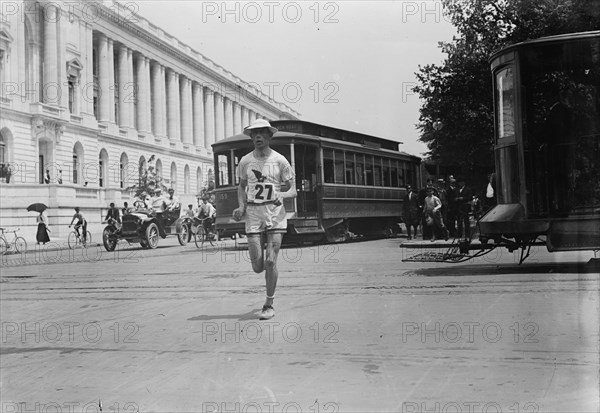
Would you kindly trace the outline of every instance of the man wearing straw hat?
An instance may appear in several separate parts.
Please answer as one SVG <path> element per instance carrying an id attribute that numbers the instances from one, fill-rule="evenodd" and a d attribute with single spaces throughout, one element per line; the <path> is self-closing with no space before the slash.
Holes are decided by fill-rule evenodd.
<path id="1" fill-rule="evenodd" d="M 282 155 L 270 148 L 270 142 L 277 129 L 271 126 L 269 122 L 263 119 L 258 119 L 249 126 L 245 128 L 243 133 L 251 137 L 255 149 L 239 161 L 239 175 L 238 199 L 239 207 L 233 211 L 233 218 L 238 221 L 246 216 L 245 229 L 248 240 L 248 247 L 253 269 L 257 274 L 265 270 L 266 294 L 266 300 L 259 317 L 262 320 L 268 320 L 275 316 L 273 304 L 278 277 L 277 260 L 283 236 L 287 229 L 286 213 L 283 203 L 284 198 L 296 198 L 295 176 L 294 171 L 287 159 Z M 261 237 L 264 232 L 267 238 L 266 257 Z M 282 191 L 282 184 L 286 186 L 288 190 Z"/>

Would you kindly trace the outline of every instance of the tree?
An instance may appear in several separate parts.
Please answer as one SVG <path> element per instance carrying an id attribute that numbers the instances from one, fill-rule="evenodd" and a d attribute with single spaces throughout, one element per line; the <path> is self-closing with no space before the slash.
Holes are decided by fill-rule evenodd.
<path id="1" fill-rule="evenodd" d="M 443 165 L 459 165 L 465 174 L 484 168 L 492 170 L 494 133 L 493 118 L 493 91 L 488 59 L 493 52 L 503 47 L 526 40 L 556 34 L 600 29 L 600 0 L 442 0 L 445 11 L 459 34 L 449 43 L 440 42 L 440 47 L 447 56 L 443 64 L 421 66 L 416 74 L 419 83 L 414 89 L 423 101 L 418 127 L 421 133 L 420 140 L 427 144 L 429 151 L 427 155 L 433 160 Z"/>
<path id="2" fill-rule="evenodd" d="M 139 177 L 137 183 L 127 188 L 127 190 L 135 192 L 134 196 L 137 198 L 144 199 L 148 195 L 152 195 L 157 189 L 166 190 L 166 186 L 162 183 L 163 181 L 162 177 L 155 167 L 155 155 L 151 155 L 147 162 L 139 164 Z"/>

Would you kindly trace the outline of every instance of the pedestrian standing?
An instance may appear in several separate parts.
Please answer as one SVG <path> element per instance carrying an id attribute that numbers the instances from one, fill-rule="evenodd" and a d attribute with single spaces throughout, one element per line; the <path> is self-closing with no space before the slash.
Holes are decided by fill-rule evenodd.
<path id="1" fill-rule="evenodd" d="M 233 212 L 233 217 L 237 222 L 246 215 L 245 228 L 248 239 L 248 248 L 253 269 L 257 274 L 265 271 L 266 299 L 259 317 L 262 320 L 271 319 L 275 314 L 273 305 L 278 277 L 277 260 L 283 236 L 287 229 L 286 211 L 282 201 L 286 198 L 293 198 L 297 197 L 294 171 L 287 159 L 282 155 L 270 148 L 270 142 L 277 129 L 271 126 L 269 122 L 263 119 L 258 119 L 243 130 L 252 140 L 255 150 L 241 158 L 239 165 L 238 207 Z M 261 234 L 266 234 L 267 241 L 266 248 L 266 256 Z M 287 187 L 287 191 L 282 191 L 283 184 Z"/>
<path id="2" fill-rule="evenodd" d="M 40 211 L 39 215 L 35 218 L 38 225 L 36 237 L 37 244 L 43 243 L 44 245 L 51 240 L 48 233 L 50 230 L 48 224 L 48 219 L 44 212 L 45 211 Z"/>
<path id="3" fill-rule="evenodd" d="M 469 215 L 471 211 L 471 202 L 473 198 L 473 194 L 470 188 L 466 186 L 465 178 L 458 178 L 459 185 L 456 198 L 458 214 L 458 220 L 457 237 L 463 237 L 463 233 L 466 240 L 470 240 L 470 224 Z"/>
<path id="4" fill-rule="evenodd" d="M 448 240 L 448 231 L 443 222 L 441 214 L 441 209 L 442 205 L 440 199 L 434 195 L 434 189 L 430 187 L 426 189 L 427 195 L 424 200 L 423 213 L 425 224 L 431 228 L 431 240 L 432 242 L 436 240 L 436 233 L 442 233 L 445 240 Z"/>
<path id="5" fill-rule="evenodd" d="M 420 214 L 418 194 L 413 190 L 411 185 L 406 186 L 406 194 L 403 201 L 404 213 L 403 219 L 406 225 L 407 231 L 408 240 L 411 240 L 412 236 L 412 230 L 414 227 L 414 237 L 416 240 L 420 218 Z"/>

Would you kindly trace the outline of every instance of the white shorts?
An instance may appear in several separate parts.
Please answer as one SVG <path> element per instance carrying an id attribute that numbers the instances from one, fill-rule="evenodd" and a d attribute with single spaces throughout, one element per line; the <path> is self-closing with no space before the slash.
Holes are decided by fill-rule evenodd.
<path id="1" fill-rule="evenodd" d="M 285 209 L 283 205 L 274 205 L 273 203 L 266 204 L 247 204 L 245 226 L 246 234 L 257 234 L 262 232 L 269 231 L 284 233 L 287 232 L 287 222 Z"/>

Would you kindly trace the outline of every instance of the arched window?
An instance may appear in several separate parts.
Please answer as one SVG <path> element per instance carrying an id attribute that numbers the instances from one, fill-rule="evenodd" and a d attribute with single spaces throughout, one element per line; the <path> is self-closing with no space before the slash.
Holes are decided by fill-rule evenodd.
<path id="1" fill-rule="evenodd" d="M 201 193 L 202 187 L 203 189 L 202 175 L 202 171 L 201 167 L 198 167 L 196 173 L 196 192 L 197 194 Z"/>
<path id="2" fill-rule="evenodd" d="M 170 187 L 176 190 L 177 192 L 177 170 L 176 163 L 174 162 L 171 163 L 170 180 Z"/>
<path id="3" fill-rule="evenodd" d="M 129 185 L 128 178 L 128 158 L 126 154 L 127 153 L 122 153 L 120 158 L 119 169 L 119 176 L 120 188 L 125 188 Z"/>
<path id="4" fill-rule="evenodd" d="M 190 170 L 189 165 L 186 164 L 184 168 L 184 194 L 188 194 L 190 191 Z"/>
<path id="5" fill-rule="evenodd" d="M 98 165 L 98 181 L 100 187 L 110 187 L 109 182 L 107 170 L 109 162 L 108 158 L 108 154 L 106 149 L 102 149 L 99 154 Z"/>
<path id="6" fill-rule="evenodd" d="M 82 144 L 80 142 L 76 142 L 73 148 L 72 162 L 73 162 L 72 169 L 73 173 L 72 180 L 73 184 L 86 184 L 86 182 L 81 182 L 82 175 L 82 168 L 84 160 L 84 153 Z"/>

